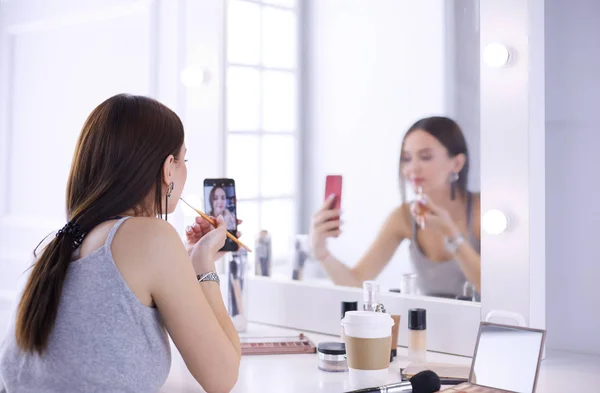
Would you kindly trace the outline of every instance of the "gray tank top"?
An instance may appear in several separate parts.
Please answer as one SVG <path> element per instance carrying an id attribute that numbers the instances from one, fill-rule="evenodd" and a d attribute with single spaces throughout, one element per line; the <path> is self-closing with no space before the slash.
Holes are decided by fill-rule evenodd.
<path id="1" fill-rule="evenodd" d="M 87 256 L 72 262 L 68 269 L 55 325 L 50 337 L 47 350 L 42 356 L 23 353 L 16 345 L 14 322 L 0 350 L 0 393 L 57 393 L 80 392 L 92 393 L 157 392 L 164 383 L 170 370 L 171 356 L 169 341 L 157 309 L 143 305 L 125 283 L 114 262 L 111 250 L 111 243 L 120 225 L 129 217 L 124 217 L 114 224 L 104 245 Z"/>
<path id="2" fill-rule="evenodd" d="M 449 260 L 441 262 L 434 262 L 426 257 L 418 243 L 417 238 L 418 224 L 413 218 L 412 223 L 412 240 L 409 246 L 410 259 L 417 275 L 417 284 L 420 290 L 423 295 L 447 297 L 454 298 L 462 295 L 464 286 L 467 281 L 456 260 Z M 466 201 L 467 227 L 468 234 L 465 240 L 478 252 L 480 252 L 480 243 L 474 235 L 472 229 L 472 194 L 468 192 Z"/>

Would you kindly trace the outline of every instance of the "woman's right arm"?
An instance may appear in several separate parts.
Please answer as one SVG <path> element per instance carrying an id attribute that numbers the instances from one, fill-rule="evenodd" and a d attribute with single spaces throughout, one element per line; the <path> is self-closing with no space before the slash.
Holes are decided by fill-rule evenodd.
<path id="1" fill-rule="evenodd" d="M 353 268 L 349 268 L 333 256 L 327 248 L 327 238 L 340 236 L 340 210 L 330 209 L 333 199 L 328 199 L 321 208 L 313 217 L 311 236 L 311 243 L 313 256 L 320 261 L 328 275 L 336 285 L 361 287 L 363 281 L 375 279 L 389 262 L 403 239 L 410 236 L 410 221 L 407 221 L 407 207 L 403 205 L 395 210 L 390 214 L 380 230 L 375 240 L 366 252 Z"/>
<path id="2" fill-rule="evenodd" d="M 195 267 L 204 266 L 205 270 L 214 271 L 213 257 L 208 250 L 196 249 L 193 265 L 178 235 L 170 224 L 154 219 L 152 223 L 145 228 L 148 233 L 144 240 L 144 249 L 152 274 L 151 295 L 162 317 L 168 332 L 183 358 L 192 375 L 207 392 L 229 392 L 237 382 L 241 353 L 239 338 L 223 303 L 219 285 L 212 281 L 197 283 Z M 214 232 L 220 231 L 224 242 L 225 225 L 222 221 Z"/>

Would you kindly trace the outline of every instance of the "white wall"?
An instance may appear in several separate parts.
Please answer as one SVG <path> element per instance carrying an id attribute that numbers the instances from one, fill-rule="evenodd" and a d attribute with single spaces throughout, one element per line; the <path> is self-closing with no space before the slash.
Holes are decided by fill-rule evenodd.
<path id="1" fill-rule="evenodd" d="M 478 108 L 475 115 L 463 109 L 479 102 L 478 94 L 469 98 L 465 93 L 478 79 L 478 73 L 470 79 L 463 70 L 458 74 L 456 47 L 462 48 L 466 43 L 454 41 L 469 34 L 446 23 L 453 20 L 455 9 L 443 0 L 413 1 L 381 0 L 377 1 L 313 0 L 307 2 L 306 16 L 309 30 L 306 74 L 308 82 L 307 115 L 309 164 L 308 189 L 310 212 L 314 212 L 323 201 L 324 181 L 326 174 L 342 174 L 344 178 L 342 205 L 344 224 L 342 237 L 331 242 L 332 252 L 350 266 L 357 261 L 374 239 L 387 215 L 400 204 L 398 171 L 401 140 L 408 127 L 419 118 L 434 115 L 456 116 L 459 106 L 464 119 L 477 119 L 468 121 L 467 128 L 476 138 L 469 148 L 478 151 Z M 378 281 L 390 287 L 398 287 L 400 274 L 411 270 L 407 257 L 408 242 L 404 242 Z M 474 169 L 477 190 L 479 173 L 477 161 Z M 479 67 L 476 55 L 468 71 Z M 456 93 L 462 91 L 462 104 L 457 103 Z M 476 19 L 471 21 L 471 32 L 476 32 Z M 474 53 L 478 53 L 478 39 L 474 43 Z"/>
<path id="2" fill-rule="evenodd" d="M 547 274 L 547 313 L 548 347 L 600 354 L 600 336 L 597 331 L 600 324 L 600 259 L 598 252 L 598 239 L 600 232 L 600 178 L 598 170 L 600 166 L 600 135 L 598 127 L 598 115 L 600 99 L 600 24 L 600 2 L 593 0 L 582 0 L 565 2 L 560 0 L 547 0 L 546 5 L 546 146 L 547 254 L 546 264 Z"/>
<path id="3" fill-rule="evenodd" d="M 190 158 L 187 191 L 202 190 L 202 178 L 222 175 L 222 61 L 223 2 L 219 0 L 201 1 L 142 0 L 134 1 L 109 0 L 24 0 L 1 4 L 2 23 L 0 28 L 0 337 L 6 320 L 7 311 L 25 277 L 23 273 L 31 260 L 33 247 L 48 233 L 60 229 L 65 223 L 65 196 L 66 182 L 76 140 L 85 119 L 92 109 L 109 96 L 122 92 L 148 95 L 159 99 L 177 112 L 186 126 L 186 140 Z M 180 73 L 187 65 L 205 67 L 211 76 L 210 84 L 187 90 L 180 80 Z M 179 211 L 168 219 L 179 229 L 183 228 L 183 214 Z M 208 144 L 217 148 L 201 150 Z"/>

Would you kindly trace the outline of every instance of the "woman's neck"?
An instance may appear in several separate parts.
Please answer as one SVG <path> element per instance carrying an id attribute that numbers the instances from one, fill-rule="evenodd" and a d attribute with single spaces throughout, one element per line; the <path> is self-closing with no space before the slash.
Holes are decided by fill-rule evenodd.
<path id="1" fill-rule="evenodd" d="M 436 205 L 442 208 L 447 211 L 452 215 L 453 212 L 463 212 L 466 200 L 466 194 L 456 190 L 456 197 L 453 201 L 451 198 L 451 193 L 449 188 L 444 190 L 440 190 L 436 192 L 428 193 L 427 195 L 432 201 Z"/>
<path id="2" fill-rule="evenodd" d="M 153 213 L 147 209 L 143 209 L 139 208 L 140 209 L 129 209 L 126 211 L 119 214 L 119 216 L 123 217 L 127 216 L 136 217 L 154 217 L 158 216 L 158 213 Z"/>

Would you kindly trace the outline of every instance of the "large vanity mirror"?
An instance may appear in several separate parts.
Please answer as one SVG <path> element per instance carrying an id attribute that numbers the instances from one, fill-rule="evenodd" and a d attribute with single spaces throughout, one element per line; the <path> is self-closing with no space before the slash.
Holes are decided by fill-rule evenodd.
<path id="1" fill-rule="evenodd" d="M 335 0 L 304 2 L 304 68 L 302 81 L 304 125 L 301 233 L 295 240 L 295 254 L 283 263 L 275 260 L 272 276 L 283 279 L 343 286 L 360 286 L 364 280 L 377 280 L 384 291 L 476 301 L 480 299 L 480 224 L 480 138 L 479 9 L 477 0 L 444 1 L 392 0 L 374 2 Z M 336 233 L 335 222 L 324 222 L 330 215 L 324 207 L 327 175 L 341 175 L 341 235 Z M 433 205 L 426 218 L 410 208 L 416 200 L 428 197 Z M 452 253 L 462 241 L 470 248 L 459 253 L 462 262 Z M 276 233 L 279 228 L 262 228 Z"/>
<path id="2" fill-rule="evenodd" d="M 543 29 L 538 21 L 544 16 L 543 0 L 497 2 L 492 0 L 416 1 L 306 1 L 305 69 L 301 78 L 305 94 L 303 102 L 303 166 L 301 225 L 285 263 L 274 265 L 271 277 L 256 277 L 250 280 L 250 320 L 333 334 L 339 333 L 340 301 L 363 301 L 360 280 L 348 280 L 347 270 L 367 255 L 379 267 L 368 272 L 382 287 L 381 299 L 390 312 L 406 316 L 410 308 L 427 308 L 429 350 L 472 356 L 480 320 L 540 328 L 545 328 L 544 142 Z M 411 224 L 408 232 L 382 230 L 393 211 L 421 194 L 400 175 L 423 171 L 423 192 L 445 207 L 451 206 L 452 164 L 459 168 L 466 163 L 470 166 L 466 189 L 473 194 L 468 208 L 466 197 L 451 214 L 469 246 L 467 254 L 472 267 L 479 264 L 480 280 L 450 256 L 443 235 Z M 316 254 L 311 240 L 312 218 L 324 203 L 327 175 L 341 175 L 343 186 L 341 205 L 343 223 L 341 236 L 327 240 L 326 258 L 335 258 L 341 265 L 329 264 L 302 257 L 302 253 Z M 468 148 L 462 163 L 459 155 L 451 155 L 432 171 L 434 160 L 418 153 L 432 133 L 410 130 L 414 123 L 433 116 L 449 117 L 459 125 Z M 400 323 L 399 345 L 407 345 L 407 319 Z M 415 164 L 421 168 L 404 171 L 402 166 Z M 433 145 L 440 140 L 429 138 Z"/>

